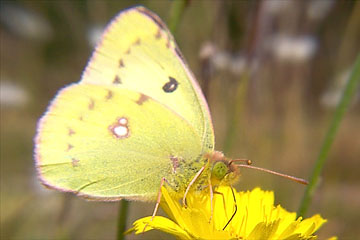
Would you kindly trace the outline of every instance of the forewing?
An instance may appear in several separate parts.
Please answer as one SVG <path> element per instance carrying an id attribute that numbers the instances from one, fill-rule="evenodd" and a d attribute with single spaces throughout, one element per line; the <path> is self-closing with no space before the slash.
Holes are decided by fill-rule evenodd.
<path id="1" fill-rule="evenodd" d="M 165 25 L 157 15 L 142 7 L 136 7 L 122 12 L 112 21 L 106 29 L 101 41 L 97 47 L 83 75 L 81 82 L 105 85 L 128 89 L 140 92 L 152 98 L 165 105 L 190 123 L 202 138 L 203 152 L 213 150 L 214 144 L 214 137 L 212 124 L 207 104 L 201 91 L 179 50 L 171 34 Z"/>

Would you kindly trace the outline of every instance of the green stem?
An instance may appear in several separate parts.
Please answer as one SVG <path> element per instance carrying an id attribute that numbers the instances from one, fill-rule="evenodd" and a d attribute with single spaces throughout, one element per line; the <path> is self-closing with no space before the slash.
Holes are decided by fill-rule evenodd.
<path id="1" fill-rule="evenodd" d="M 360 81 L 360 53 L 357 58 L 350 77 L 346 85 L 341 99 L 335 111 L 332 121 L 328 130 L 321 149 L 313 170 L 312 173 L 309 184 L 306 189 L 298 212 L 298 216 L 304 216 L 307 211 L 318 184 L 320 175 L 328 155 L 341 121 L 348 106 L 355 92 Z"/>
<path id="2" fill-rule="evenodd" d="M 244 111 L 245 105 L 245 100 L 247 92 L 248 86 L 249 76 L 249 72 L 245 71 L 241 77 L 241 81 L 238 82 L 237 91 L 236 89 L 235 97 L 232 102 L 234 103 L 232 108 L 230 106 L 228 126 L 226 132 L 224 145 L 223 149 L 224 153 L 229 155 L 231 150 L 233 149 L 234 145 L 236 142 L 236 134 L 238 134 L 238 129 L 239 123 L 241 120 L 241 115 Z"/>
<path id="3" fill-rule="evenodd" d="M 129 203 L 127 200 L 121 200 L 119 206 L 118 216 L 117 235 L 117 240 L 122 240 L 125 238 L 124 233 L 126 229 L 127 213 L 128 213 Z"/>
<path id="4" fill-rule="evenodd" d="M 168 22 L 168 26 L 170 31 L 174 34 L 175 34 L 175 32 L 179 23 L 184 12 L 188 2 L 187 0 L 174 0 L 171 9 L 170 16 Z"/>

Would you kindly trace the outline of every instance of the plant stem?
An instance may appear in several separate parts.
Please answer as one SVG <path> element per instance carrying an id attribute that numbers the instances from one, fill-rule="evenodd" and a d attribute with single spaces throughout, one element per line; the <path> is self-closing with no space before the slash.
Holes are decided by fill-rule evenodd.
<path id="1" fill-rule="evenodd" d="M 125 238 L 124 233 L 126 229 L 127 213 L 128 213 L 129 203 L 128 201 L 123 199 L 123 200 L 120 201 L 119 206 L 118 216 L 117 235 L 117 240 L 122 240 Z"/>
<path id="2" fill-rule="evenodd" d="M 236 134 L 238 134 L 238 126 L 240 125 L 241 119 L 241 114 L 243 114 L 245 106 L 245 102 L 247 93 L 248 85 L 250 74 L 247 70 L 245 70 L 241 77 L 240 81 L 238 81 L 235 96 L 233 100 L 233 106 L 229 108 L 229 115 L 228 126 L 226 131 L 226 135 L 223 149 L 224 153 L 229 155 L 231 150 L 233 149 L 234 145 L 236 142 Z"/>
<path id="3" fill-rule="evenodd" d="M 175 35 L 175 32 L 183 14 L 185 9 L 188 4 L 188 1 L 186 0 L 174 0 L 171 9 L 170 16 L 168 20 L 168 26 L 170 31 Z"/>
<path id="4" fill-rule="evenodd" d="M 358 54 L 357 58 L 350 77 L 346 85 L 341 99 L 336 108 L 332 121 L 328 130 L 319 154 L 314 166 L 309 183 L 305 191 L 300 207 L 298 211 L 298 216 L 304 216 L 307 211 L 318 184 L 320 175 L 328 155 L 341 121 L 354 94 L 360 81 L 360 54 Z"/>

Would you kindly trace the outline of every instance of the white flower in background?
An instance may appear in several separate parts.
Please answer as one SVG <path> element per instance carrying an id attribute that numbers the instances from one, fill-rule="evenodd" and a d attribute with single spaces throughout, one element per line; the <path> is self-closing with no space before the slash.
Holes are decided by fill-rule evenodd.
<path id="1" fill-rule="evenodd" d="M 25 105 L 28 101 L 28 95 L 25 89 L 9 81 L 4 81 L 6 80 L 1 79 L 0 84 L 0 100 L 1 106 L 14 107 L 19 107 Z"/>
<path id="2" fill-rule="evenodd" d="M 0 20 L 10 31 L 19 36 L 28 39 L 39 41 L 47 41 L 51 39 L 53 35 L 53 30 L 50 24 L 47 19 L 43 17 L 36 12 L 30 10 L 10 3 L 2 3 L 0 10 Z"/>
<path id="3" fill-rule="evenodd" d="M 288 61 L 301 62 L 306 61 L 312 58 L 317 49 L 318 44 L 314 37 L 308 36 L 304 36 L 294 37 L 286 35 L 279 34 L 274 36 L 269 42 L 267 46 L 270 52 L 272 52 L 279 60 Z"/>
<path id="4" fill-rule="evenodd" d="M 90 47 L 94 48 L 101 39 L 103 32 L 105 28 L 105 25 L 97 25 L 95 24 L 91 26 L 90 27 L 87 32 L 87 39 L 89 43 Z"/>

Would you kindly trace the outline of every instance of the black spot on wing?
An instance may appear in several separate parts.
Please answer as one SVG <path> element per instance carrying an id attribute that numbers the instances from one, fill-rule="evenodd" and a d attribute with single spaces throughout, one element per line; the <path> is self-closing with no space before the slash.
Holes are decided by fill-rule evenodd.
<path id="1" fill-rule="evenodd" d="M 79 163 L 79 160 L 75 158 L 70 159 L 72 160 L 72 165 L 73 167 L 77 167 Z"/>
<path id="2" fill-rule="evenodd" d="M 95 106 L 95 101 L 92 99 L 91 98 L 88 106 L 89 111 L 90 110 L 93 110 Z"/>
<path id="3" fill-rule="evenodd" d="M 116 75 L 113 81 L 113 84 L 121 84 L 122 83 L 120 77 L 117 75 Z"/>
<path id="4" fill-rule="evenodd" d="M 75 134 L 75 132 L 72 128 L 68 128 L 68 136 L 71 136 Z"/>
<path id="5" fill-rule="evenodd" d="M 108 92 L 106 96 L 105 97 L 106 100 L 108 100 L 112 98 L 113 96 L 113 92 L 110 90 L 108 90 Z"/>
<path id="6" fill-rule="evenodd" d="M 161 31 L 159 27 L 155 35 L 155 37 L 156 39 L 160 39 L 161 37 Z"/>
<path id="7" fill-rule="evenodd" d="M 162 88 L 164 92 L 169 93 L 174 92 L 177 88 L 179 83 L 178 82 L 175 78 L 169 76 L 169 82 L 165 83 Z"/>
<path id="8" fill-rule="evenodd" d="M 143 105 L 142 104 L 149 99 L 149 97 L 141 93 L 139 99 L 135 102 L 139 105 Z"/>
<path id="9" fill-rule="evenodd" d="M 121 68 L 125 66 L 123 60 L 124 59 L 120 59 L 119 62 L 119 67 Z"/>
<path id="10" fill-rule="evenodd" d="M 135 45 L 140 45 L 141 43 L 141 42 L 140 38 L 136 38 L 138 39 L 132 44 Z"/>
<path id="11" fill-rule="evenodd" d="M 66 150 L 67 152 L 70 151 L 73 147 L 73 145 L 69 144 L 68 145 Z"/>

